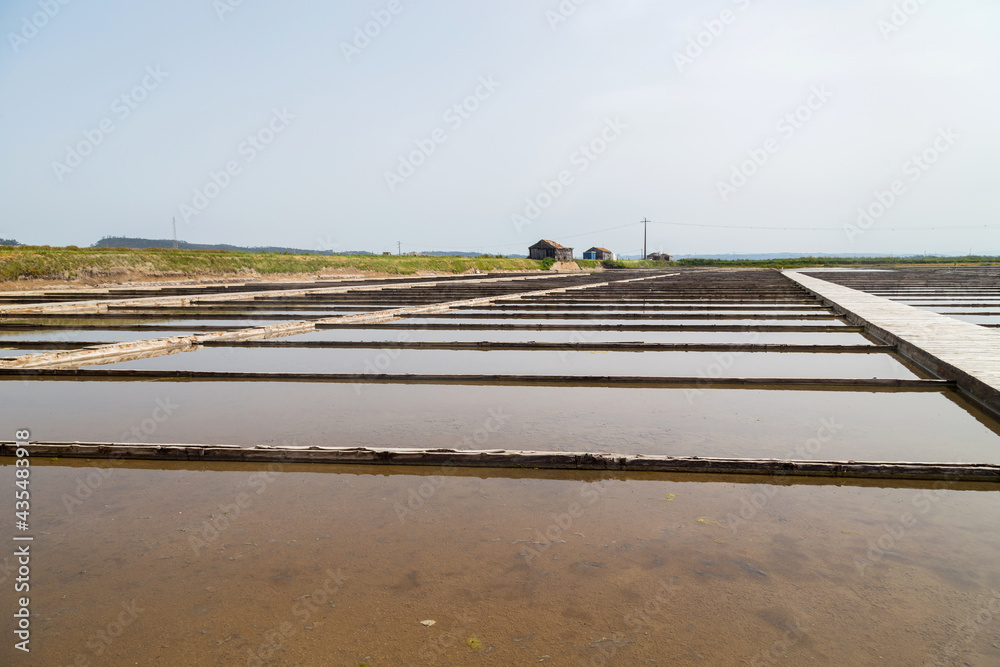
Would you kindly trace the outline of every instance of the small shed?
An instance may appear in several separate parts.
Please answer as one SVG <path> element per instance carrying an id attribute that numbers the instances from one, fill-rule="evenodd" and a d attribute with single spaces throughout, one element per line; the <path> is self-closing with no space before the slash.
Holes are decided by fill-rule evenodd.
<path id="1" fill-rule="evenodd" d="M 548 258 L 552 258 L 558 261 L 573 261 L 573 248 L 563 246 L 553 241 L 543 239 L 529 247 L 529 258 L 539 260 Z"/>
<path id="2" fill-rule="evenodd" d="M 583 259 L 594 260 L 616 260 L 617 258 L 616 254 L 606 248 L 600 247 L 592 247 L 583 253 Z"/>
<path id="3" fill-rule="evenodd" d="M 673 256 L 666 253 L 649 253 L 646 258 L 647 260 L 660 261 L 674 261 Z"/>

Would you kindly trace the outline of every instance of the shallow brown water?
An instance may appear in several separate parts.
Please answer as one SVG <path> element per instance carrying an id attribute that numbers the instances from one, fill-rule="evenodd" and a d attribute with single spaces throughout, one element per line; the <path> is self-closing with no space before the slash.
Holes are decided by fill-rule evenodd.
<path id="1" fill-rule="evenodd" d="M 739 664 L 922 665 L 949 653 L 958 664 L 993 665 L 1000 661 L 1000 497 L 995 490 L 873 485 L 767 485 L 740 478 L 649 475 L 630 479 L 566 473 L 483 474 L 367 468 L 95 463 L 35 461 L 33 474 L 32 653 L 26 662 L 4 641 L 0 657 L 6 664 L 177 665 L 496 665 Z M 9 487 L 13 467 L 4 465 L 0 477 Z M 4 614 L 4 634 L 9 637 L 11 618 Z"/>

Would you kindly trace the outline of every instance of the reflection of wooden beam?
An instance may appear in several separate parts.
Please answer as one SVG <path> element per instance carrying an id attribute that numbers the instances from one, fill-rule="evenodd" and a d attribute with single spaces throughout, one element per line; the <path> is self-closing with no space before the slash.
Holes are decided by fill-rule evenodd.
<path id="1" fill-rule="evenodd" d="M 416 466 L 551 469 L 763 475 L 774 477 L 835 477 L 850 478 L 970 481 L 1000 483 L 1000 464 L 830 461 L 684 457 L 506 450 L 470 451 L 446 449 L 333 448 L 315 447 L 304 448 L 259 446 L 250 448 L 228 445 L 191 445 L 169 444 L 155 445 L 108 443 L 66 443 L 45 442 L 26 445 L 30 456 L 105 459 L 172 460 L 304 463 L 323 463 Z M 0 456 L 15 456 L 16 446 L 13 442 L 0 443 Z"/>
<path id="2" fill-rule="evenodd" d="M 762 378 L 548 375 L 505 375 L 493 374 L 471 375 L 449 374 L 360 374 L 170 370 L 91 369 L 47 367 L 0 369 L 0 379 L 98 381 L 168 381 L 235 382 L 239 381 L 389 384 L 484 385 L 578 387 L 695 388 L 706 387 L 737 389 L 751 389 L 877 391 L 882 390 L 939 391 L 955 386 L 952 381 L 933 379 L 846 378 Z"/>

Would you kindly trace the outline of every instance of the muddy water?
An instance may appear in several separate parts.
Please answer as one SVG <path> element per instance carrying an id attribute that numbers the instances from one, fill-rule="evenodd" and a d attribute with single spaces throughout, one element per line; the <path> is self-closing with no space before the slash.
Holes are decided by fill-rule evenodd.
<path id="1" fill-rule="evenodd" d="M 876 392 L 701 389 L 411 385 L 291 383 L 61 382 L 5 382 L 0 389 L 0 423 L 16 423 L 40 440 L 231 444 L 245 446 L 282 444 L 335 446 L 492 448 L 678 455 L 876 460 L 1000 462 L 1000 436 L 997 426 L 951 392 Z"/>
<path id="2" fill-rule="evenodd" d="M 707 376 L 710 367 L 714 377 L 827 378 L 917 378 L 896 356 L 886 353 L 863 354 L 708 352 L 512 351 L 474 351 L 386 349 L 204 348 L 181 354 L 92 366 L 96 368 L 124 369 L 320 373 L 501 374 L 601 376 L 688 377 Z"/>
<path id="3" fill-rule="evenodd" d="M 958 664 L 993 665 L 1000 663 L 1000 498 L 995 489 L 751 484 L 744 478 L 651 475 L 626 480 L 593 474 L 485 474 L 362 468 L 196 466 L 36 461 L 33 469 L 32 652 L 28 662 L 6 640 L 0 647 L 0 662 L 45 665 L 479 665 L 755 664 L 922 665 L 946 655 Z M 13 469 L 5 464 L 0 477 L 9 488 Z M 3 633 L 11 637 L 12 618 L 4 614 Z"/>

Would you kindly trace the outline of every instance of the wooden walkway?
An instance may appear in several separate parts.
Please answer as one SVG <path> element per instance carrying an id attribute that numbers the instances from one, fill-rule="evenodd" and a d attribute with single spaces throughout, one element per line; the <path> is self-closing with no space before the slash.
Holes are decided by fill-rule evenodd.
<path id="1" fill-rule="evenodd" d="M 799 284 L 839 312 L 850 322 L 863 326 L 869 333 L 886 343 L 896 345 L 898 353 L 945 379 L 956 381 L 958 387 L 996 414 L 1000 414 L 1000 332 L 846 287 L 793 271 L 784 271 L 784 275 Z"/>

